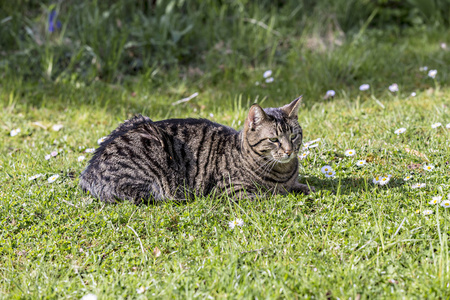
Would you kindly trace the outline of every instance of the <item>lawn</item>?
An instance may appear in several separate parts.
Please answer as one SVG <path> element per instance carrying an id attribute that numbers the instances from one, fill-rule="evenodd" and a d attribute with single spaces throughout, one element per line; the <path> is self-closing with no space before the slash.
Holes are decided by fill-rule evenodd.
<path id="1" fill-rule="evenodd" d="M 79 299 L 88 294 L 96 295 L 98 299 L 153 298 L 247 299 L 310 298 L 326 299 L 421 298 L 446 298 L 450 296 L 450 267 L 448 237 L 450 233 L 450 210 L 443 206 L 450 197 L 450 86 L 449 30 L 418 28 L 412 30 L 358 31 L 339 45 L 317 52 L 304 48 L 306 37 L 291 38 L 287 46 L 255 63 L 244 59 L 235 64 L 236 52 L 228 57 L 215 56 L 222 46 L 208 53 L 206 61 L 197 68 L 156 68 L 119 82 L 98 79 L 87 82 L 79 78 L 19 75 L 3 65 L 0 86 L 0 297 L 18 299 Z M 134 114 L 141 113 L 155 120 L 184 117 L 207 118 L 240 130 L 250 104 L 257 102 L 266 108 L 288 103 L 301 93 L 306 101 L 299 113 L 299 122 L 303 128 L 305 149 L 301 152 L 299 181 L 315 186 L 317 192 L 308 196 L 292 195 L 236 202 L 226 199 L 200 198 L 188 203 L 166 202 L 154 205 L 105 204 L 83 193 L 78 186 L 78 177 L 92 155 L 89 149 L 98 147 L 98 140 Z M 327 165 L 336 172 L 330 178 L 320 170 Z M 229 223 L 240 218 L 244 224 L 231 228 Z M 383 184 L 373 183 L 375 177 L 385 177 Z M 335 97 L 326 97 L 327 90 L 334 89 Z M 199 94 L 187 101 L 177 102 L 195 93 Z M 434 197 L 442 197 L 437 204 L 430 204 Z M 366 91 L 359 88 L 364 84 L 370 85 Z M 273 73 L 263 78 L 268 69 Z"/>

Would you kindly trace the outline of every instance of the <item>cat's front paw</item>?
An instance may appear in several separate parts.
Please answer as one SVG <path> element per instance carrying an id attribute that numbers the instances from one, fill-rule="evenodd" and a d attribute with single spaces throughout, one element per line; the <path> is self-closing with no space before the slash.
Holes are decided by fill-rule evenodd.
<path id="1" fill-rule="evenodd" d="M 309 195 L 311 193 L 315 193 L 316 191 L 314 187 L 313 186 L 309 186 L 305 184 L 301 184 L 299 183 L 293 188 L 293 192 L 297 193 L 301 193 L 305 195 Z"/>

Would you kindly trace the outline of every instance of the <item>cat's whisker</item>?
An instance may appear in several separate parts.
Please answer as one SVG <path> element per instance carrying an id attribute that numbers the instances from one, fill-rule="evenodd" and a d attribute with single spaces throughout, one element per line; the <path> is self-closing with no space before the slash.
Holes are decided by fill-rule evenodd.
<path id="1" fill-rule="evenodd" d="M 270 167 L 270 164 L 273 162 L 270 162 L 266 164 L 262 170 L 257 174 L 262 175 L 268 174 L 267 173 L 267 172 Z"/>
<path id="2" fill-rule="evenodd" d="M 265 172 L 265 170 L 267 166 L 271 163 L 272 163 L 272 159 L 269 158 L 269 160 L 260 165 L 255 171 L 255 173 L 260 174 L 266 173 Z M 261 169 L 262 172 L 257 172 Z"/>
<path id="3" fill-rule="evenodd" d="M 262 161 L 264 161 L 264 163 L 260 164 L 258 168 L 254 171 L 257 172 L 262 169 L 262 171 L 264 171 L 268 165 L 272 163 L 274 159 L 271 157 L 263 157 L 254 161 L 256 162 L 254 163 L 258 163 L 257 164 Z M 259 172 L 258 174 L 260 174 Z"/>
<path id="4" fill-rule="evenodd" d="M 270 161 L 262 171 L 261 174 L 265 174 L 269 173 L 269 172 L 273 167 L 270 166 L 273 164 L 272 160 L 271 163 Z"/>
<path id="5" fill-rule="evenodd" d="M 274 167 L 277 163 L 278 163 L 275 159 L 270 167 L 267 171 L 267 173 L 270 173 Z"/>
<path id="6" fill-rule="evenodd" d="M 259 174 L 261 175 L 269 173 L 278 162 L 277 160 L 273 158 L 269 158 L 268 162 L 263 165 L 264 168 L 262 170 Z"/>

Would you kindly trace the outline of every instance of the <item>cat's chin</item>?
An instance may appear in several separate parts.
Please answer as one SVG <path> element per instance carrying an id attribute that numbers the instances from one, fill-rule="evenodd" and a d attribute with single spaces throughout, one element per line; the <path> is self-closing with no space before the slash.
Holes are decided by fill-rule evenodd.
<path id="1" fill-rule="evenodd" d="M 288 156 L 289 157 L 279 159 L 275 159 L 277 163 L 281 164 L 285 164 L 290 162 L 293 159 L 294 155 L 292 155 Z"/>
<path id="2" fill-rule="evenodd" d="M 277 163 L 282 164 L 286 164 L 290 162 L 292 160 L 289 158 L 287 159 L 281 160 L 277 160 Z"/>

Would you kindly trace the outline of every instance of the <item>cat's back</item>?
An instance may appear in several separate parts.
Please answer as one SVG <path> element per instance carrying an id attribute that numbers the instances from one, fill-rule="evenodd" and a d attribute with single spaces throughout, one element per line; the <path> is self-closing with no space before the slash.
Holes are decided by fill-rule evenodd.
<path id="1" fill-rule="evenodd" d="M 190 143 L 200 140 L 205 137 L 209 136 L 212 137 L 214 136 L 219 137 L 233 137 L 239 133 L 235 130 L 227 126 L 210 121 L 211 120 L 203 119 L 188 118 L 184 119 L 168 119 L 154 122 L 155 125 L 162 129 L 170 135 L 176 137 L 185 142 Z"/>
<path id="2" fill-rule="evenodd" d="M 115 129 L 105 140 L 97 152 L 101 152 L 111 143 L 124 136 L 132 136 L 143 130 L 147 130 L 147 128 L 155 126 L 161 129 L 173 143 L 199 144 L 206 142 L 210 139 L 232 139 L 238 135 L 239 133 L 231 127 L 216 123 L 206 119 L 187 118 L 183 119 L 168 119 L 157 121 L 156 122 L 145 116 L 138 115 L 133 118 L 124 122 Z"/>
<path id="3" fill-rule="evenodd" d="M 155 125 L 164 130 L 172 139 L 173 151 L 182 166 L 180 169 L 188 185 L 195 190 L 203 194 L 209 193 L 215 185 L 224 175 L 224 173 L 234 173 L 234 166 L 238 160 L 240 145 L 239 132 L 227 126 L 223 125 L 204 119 L 193 119 L 171 119 L 155 122 Z"/>
<path id="4" fill-rule="evenodd" d="M 200 119 L 188 118 L 186 119 L 170 119 L 158 121 L 153 124 L 162 129 L 167 135 L 171 137 L 171 143 L 177 155 L 182 161 L 188 165 L 191 163 L 195 166 L 194 169 L 200 168 L 207 173 L 208 167 L 211 163 L 215 164 L 222 160 L 225 154 L 231 155 L 240 149 L 239 132 L 234 129 L 224 125 L 216 123 L 206 119 Z M 197 176 L 200 170 L 196 170 Z"/>

